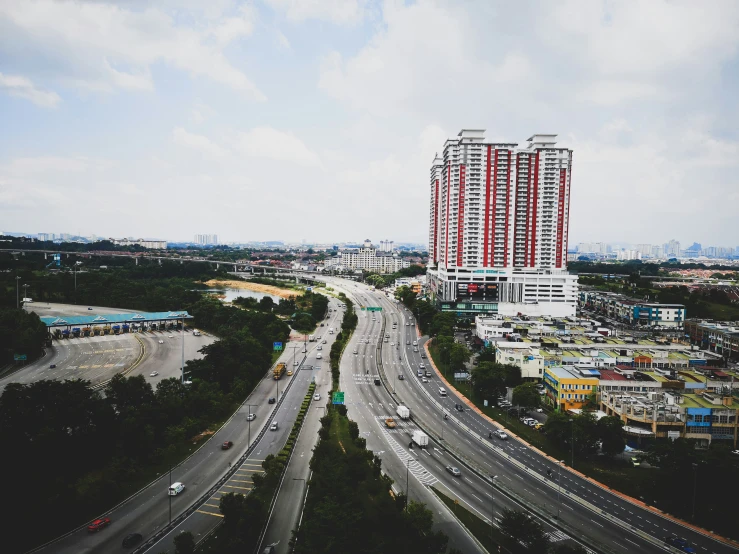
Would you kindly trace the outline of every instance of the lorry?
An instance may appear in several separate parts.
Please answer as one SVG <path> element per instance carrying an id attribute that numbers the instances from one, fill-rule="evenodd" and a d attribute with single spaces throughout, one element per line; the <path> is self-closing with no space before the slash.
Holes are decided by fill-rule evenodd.
<path id="1" fill-rule="evenodd" d="M 122 326 L 122 332 L 125 333 L 129 333 L 130 329 L 130 325 L 126 323 L 125 322 Z"/>
<path id="2" fill-rule="evenodd" d="M 62 338 L 69 338 L 70 334 L 70 331 L 67 329 L 65 329 L 61 331 Z"/>
<path id="3" fill-rule="evenodd" d="M 273 376 L 274 380 L 279 380 L 283 374 L 286 370 L 286 364 L 282 362 L 279 362 L 275 367 L 273 371 Z"/>
<path id="4" fill-rule="evenodd" d="M 80 336 L 81 330 L 79 327 L 73 327 L 72 330 L 72 336 L 76 338 Z"/>
<path id="5" fill-rule="evenodd" d="M 116 324 L 112 326 L 112 330 L 113 334 L 117 335 L 120 334 L 121 330 L 121 326 Z"/>
<path id="6" fill-rule="evenodd" d="M 311 334 L 310 336 L 309 334 L 309 342 L 315 342 L 315 335 Z"/>
<path id="7" fill-rule="evenodd" d="M 422 448 L 427 448 L 428 444 L 428 435 L 422 431 L 418 430 L 414 430 L 412 436 L 412 442 Z"/>
<path id="8" fill-rule="evenodd" d="M 386 418 L 385 421 L 386 426 L 391 429 L 396 427 L 396 424 L 393 418 Z"/>
<path id="9" fill-rule="evenodd" d="M 329 332 L 329 334 L 333 335 L 334 333 L 334 329 L 335 328 L 331 327 L 328 332 Z"/>
<path id="10" fill-rule="evenodd" d="M 409 408 L 403 405 L 399 405 L 396 409 L 397 414 L 401 419 L 405 420 L 409 419 L 410 413 L 410 412 Z"/>

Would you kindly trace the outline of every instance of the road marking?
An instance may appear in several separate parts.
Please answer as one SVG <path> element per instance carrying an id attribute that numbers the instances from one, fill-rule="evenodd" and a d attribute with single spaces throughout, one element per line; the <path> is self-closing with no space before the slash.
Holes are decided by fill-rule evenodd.
<path id="1" fill-rule="evenodd" d="M 211 512 L 200 510 L 196 510 L 196 512 L 203 514 L 209 515 L 222 518 L 224 517 L 222 514 Z"/>

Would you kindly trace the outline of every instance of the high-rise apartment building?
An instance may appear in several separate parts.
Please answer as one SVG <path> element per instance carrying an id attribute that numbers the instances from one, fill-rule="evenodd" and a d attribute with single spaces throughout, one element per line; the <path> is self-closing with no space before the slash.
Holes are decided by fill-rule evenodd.
<path id="1" fill-rule="evenodd" d="M 218 235 L 214 234 L 195 234 L 195 243 L 201 245 L 218 245 Z"/>
<path id="2" fill-rule="evenodd" d="M 393 252 L 394 250 L 394 241 L 388 240 L 381 241 L 383 240 L 380 241 L 380 246 L 379 250 L 385 252 Z"/>
<path id="3" fill-rule="evenodd" d="M 530 137 L 527 146 L 519 148 L 518 144 L 485 142 L 484 130 L 462 130 L 456 138 L 447 140 L 441 156 L 437 155 L 432 164 L 430 177 L 429 286 L 441 309 L 463 313 L 489 313 L 567 316 L 575 314 L 577 277 L 566 272 L 572 157 L 572 150 L 556 146 L 555 135 L 541 134 Z"/>

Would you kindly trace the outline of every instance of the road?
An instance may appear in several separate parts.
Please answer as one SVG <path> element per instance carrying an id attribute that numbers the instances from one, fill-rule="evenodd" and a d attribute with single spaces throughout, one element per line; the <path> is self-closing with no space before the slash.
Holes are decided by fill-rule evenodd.
<path id="1" fill-rule="evenodd" d="M 506 506 L 505 492 L 542 512 L 548 521 L 561 510 L 561 521 L 570 531 L 570 536 L 581 536 L 605 552 L 665 552 L 661 544 L 665 536 L 675 534 L 686 538 L 698 552 L 721 553 L 737 552 L 734 548 L 623 499 L 565 469 L 559 480 L 558 466 L 515 438 L 505 441 L 488 439 L 488 433 L 497 428 L 473 410 L 457 411 L 454 404 L 465 404 L 465 400 L 448 391 L 448 396 L 440 397 L 437 376 L 424 383 L 415 375 L 419 365 L 428 361 L 421 358 L 423 347 L 414 353 L 413 341 L 421 341 L 414 326 L 410 325 L 411 314 L 378 293 L 371 293 L 358 284 L 357 295 L 368 305 L 381 304 L 390 335 L 390 343 L 381 343 L 383 366 L 388 388 L 411 409 L 412 417 L 443 444 L 437 456 L 436 447 L 423 457 L 416 457 L 426 461 L 424 468 L 436 479 L 440 480 L 471 509 L 484 514 L 490 511 L 490 496 L 480 498 L 480 491 L 491 489 L 489 479 L 480 481 L 473 473 L 463 470 L 463 478 L 450 481 L 437 459 L 453 461 L 450 452 L 465 460 L 465 465 L 475 468 L 483 475 L 497 475 L 495 496 L 496 514 L 500 501 Z M 373 417 L 377 420 L 394 412 L 394 404 L 381 394 L 382 387 L 375 387 L 374 415 L 367 418 L 368 424 Z M 411 428 L 405 427 L 395 433 L 403 438 L 397 441 L 403 456 L 412 455 L 407 448 Z M 393 318 L 398 322 L 397 331 L 391 331 Z M 378 429 L 370 432 L 389 434 L 377 424 Z M 466 485 L 467 480 L 474 484 L 470 489 Z M 448 414 L 449 420 L 442 419 L 444 412 Z M 551 478 L 547 476 L 547 469 L 553 472 Z M 373 336 L 371 340 L 378 341 L 380 336 Z M 364 357 L 376 355 L 365 352 Z M 404 375 L 404 380 L 397 379 L 400 374 Z"/>

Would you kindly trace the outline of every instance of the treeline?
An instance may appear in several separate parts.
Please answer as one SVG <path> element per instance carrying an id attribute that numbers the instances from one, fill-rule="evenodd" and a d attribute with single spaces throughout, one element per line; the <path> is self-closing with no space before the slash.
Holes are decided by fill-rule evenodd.
<path id="1" fill-rule="evenodd" d="M 406 268 L 402 268 L 397 272 L 389 274 L 368 273 L 364 278 L 365 282 L 378 288 L 384 288 L 394 284 L 395 280 L 404 277 L 415 277 L 426 273 L 426 267 L 419 265 L 412 265 Z"/>
<path id="2" fill-rule="evenodd" d="M 412 501 L 406 506 L 405 494 L 394 495 L 391 490 L 392 480 L 381 473 L 381 459 L 366 448 L 366 440 L 359 436 L 358 425 L 346 417 L 346 406 L 335 407 L 329 405 L 329 413 L 320 420 L 319 440 L 310 463 L 312 474 L 302 522 L 291 543 L 295 554 L 332 553 L 384 554 L 390 552 L 434 554 L 446 552 L 448 538 L 444 533 L 432 531 L 433 515 L 423 504 Z"/>
<path id="3" fill-rule="evenodd" d="M 6 493 L 17 497 L 16 510 L 2 522 L 14 531 L 4 534 L 18 539 L 17 551 L 52 537 L 107 509 L 148 481 L 155 469 L 181 458 L 200 434 L 232 413 L 265 374 L 271 364 L 272 342 L 288 340 L 289 326 L 272 313 L 251 312 L 224 306 L 216 299 L 207 296 L 190 307 L 198 325 L 219 335 L 221 339 L 203 348 L 204 358 L 187 362 L 186 371 L 193 384 L 185 387 L 177 378 L 161 381 L 154 390 L 142 376 L 126 378 L 119 375 L 113 378 L 101 396 L 87 381 L 39 381 L 28 385 L 10 384 L 0 398 L 0 442 L 11 455 L 0 457 L 0 473 L 13 476 L 5 488 Z M 55 513 L 40 529 L 28 513 Z"/>
<path id="4" fill-rule="evenodd" d="M 342 328 L 338 333 L 330 351 L 330 365 L 332 373 L 332 390 L 338 390 L 339 381 L 340 359 L 343 351 L 358 323 L 358 318 L 354 310 L 352 301 L 342 293 L 338 296 L 346 306 L 342 321 Z"/>
<path id="5" fill-rule="evenodd" d="M 32 360 L 41 356 L 47 333 L 46 326 L 35 313 L 29 313 L 22 309 L 10 308 L 0 308 L 0 366 L 13 362 L 15 354 L 26 355 L 28 360 Z"/>

